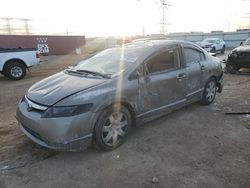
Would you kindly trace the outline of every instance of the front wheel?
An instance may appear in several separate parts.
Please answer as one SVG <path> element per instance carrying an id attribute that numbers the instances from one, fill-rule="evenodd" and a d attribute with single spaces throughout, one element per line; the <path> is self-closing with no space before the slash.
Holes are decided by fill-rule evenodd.
<path id="1" fill-rule="evenodd" d="M 213 47 L 212 46 L 211 53 L 216 53 L 216 49 L 217 48 Z"/>
<path id="2" fill-rule="evenodd" d="M 216 86 L 216 82 L 215 78 L 210 78 L 207 82 L 204 89 L 201 102 L 204 105 L 208 105 L 212 103 L 214 101 L 216 94 L 217 87 Z"/>
<path id="3" fill-rule="evenodd" d="M 100 116 L 95 126 L 94 133 L 94 144 L 97 148 L 102 150 L 105 151 L 109 151 L 114 149 L 118 147 L 122 144 L 123 144 L 125 140 L 132 123 L 130 112 L 124 106 L 120 105 L 116 105 L 111 107 L 104 110 Z"/>
<path id="4" fill-rule="evenodd" d="M 225 52 L 225 47 L 226 49 L 225 45 L 224 45 L 221 51 L 222 54 L 226 53 Z"/>

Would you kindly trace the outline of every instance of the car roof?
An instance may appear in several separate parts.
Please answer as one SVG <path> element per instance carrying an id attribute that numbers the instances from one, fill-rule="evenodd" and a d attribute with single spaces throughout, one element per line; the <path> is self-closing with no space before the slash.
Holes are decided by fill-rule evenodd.
<path id="1" fill-rule="evenodd" d="M 179 40 L 151 40 L 145 39 L 147 40 L 140 40 L 125 44 L 125 46 L 124 46 L 126 49 L 147 48 L 147 49 L 160 47 L 167 46 L 180 45 L 184 45 L 182 44 L 197 46 L 197 45 L 191 42 Z"/>

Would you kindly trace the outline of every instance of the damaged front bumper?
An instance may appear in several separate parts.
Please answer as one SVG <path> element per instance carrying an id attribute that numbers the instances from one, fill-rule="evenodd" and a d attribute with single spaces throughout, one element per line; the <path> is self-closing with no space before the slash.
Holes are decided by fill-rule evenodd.
<path id="1" fill-rule="evenodd" d="M 83 150 L 90 146 L 92 142 L 93 125 L 95 113 L 91 112 L 87 112 L 79 115 L 69 117 L 51 118 L 41 118 L 43 112 L 36 110 L 29 111 L 28 106 L 25 101 L 21 101 L 18 106 L 16 117 L 22 131 L 26 135 L 32 140 L 38 144 L 42 146 L 57 150 L 72 151 Z"/>
<path id="2" fill-rule="evenodd" d="M 23 124 L 19 123 L 20 128 L 24 134 L 28 137 L 33 141 L 38 144 L 44 147 L 45 147 L 56 150 L 63 151 L 77 151 L 84 150 L 89 146 L 91 145 L 92 139 L 92 134 L 87 135 L 68 142 L 63 143 L 59 143 L 46 141 L 43 140 L 40 135 L 27 127 L 22 125 Z"/>

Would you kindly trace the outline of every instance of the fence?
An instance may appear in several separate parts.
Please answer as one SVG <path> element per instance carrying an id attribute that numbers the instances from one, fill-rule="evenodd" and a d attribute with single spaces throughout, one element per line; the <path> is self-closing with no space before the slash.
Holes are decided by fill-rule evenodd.
<path id="1" fill-rule="evenodd" d="M 250 31 L 240 31 L 236 32 L 227 32 L 209 33 L 184 33 L 186 34 L 180 33 L 175 33 L 167 35 L 167 38 L 179 40 L 184 40 L 193 42 L 202 41 L 203 39 L 210 38 L 219 38 L 223 39 L 226 43 L 226 47 L 229 48 L 233 48 L 239 46 L 241 41 L 242 42 L 246 40 L 246 39 L 250 37 Z"/>

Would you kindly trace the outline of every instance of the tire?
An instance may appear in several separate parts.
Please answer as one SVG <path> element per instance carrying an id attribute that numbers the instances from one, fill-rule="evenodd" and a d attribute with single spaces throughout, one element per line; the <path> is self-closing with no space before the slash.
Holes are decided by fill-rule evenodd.
<path id="1" fill-rule="evenodd" d="M 98 119 L 94 129 L 94 146 L 98 149 L 102 150 L 103 151 L 110 151 L 118 147 L 124 143 L 131 127 L 132 122 L 131 115 L 127 108 L 121 105 L 115 105 L 113 106 L 108 108 L 103 111 Z"/>
<path id="2" fill-rule="evenodd" d="M 224 45 L 221 51 L 222 54 L 226 53 L 225 52 L 225 47 L 226 49 L 225 45 Z"/>
<path id="3" fill-rule="evenodd" d="M 211 53 L 216 53 L 216 49 L 217 48 L 213 47 L 212 46 Z"/>
<path id="4" fill-rule="evenodd" d="M 7 63 L 4 67 L 3 74 L 10 79 L 15 80 L 19 80 L 24 78 L 26 74 L 26 68 L 24 64 L 18 61 L 11 61 Z"/>
<path id="5" fill-rule="evenodd" d="M 216 82 L 215 77 L 214 79 L 213 77 L 209 79 L 206 84 L 203 92 L 202 97 L 201 104 L 203 105 L 207 105 L 211 104 L 214 100 L 216 96 L 217 86 L 216 87 Z"/>

